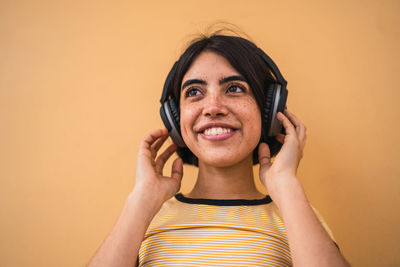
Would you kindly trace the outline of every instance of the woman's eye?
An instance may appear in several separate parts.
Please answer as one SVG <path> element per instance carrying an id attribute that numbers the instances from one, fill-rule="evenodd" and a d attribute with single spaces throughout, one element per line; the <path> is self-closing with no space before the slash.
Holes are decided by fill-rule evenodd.
<path id="1" fill-rule="evenodd" d="M 242 87 L 237 85 L 233 85 L 229 87 L 227 91 L 229 92 L 236 93 L 244 92 L 246 90 Z"/>
<path id="2" fill-rule="evenodd" d="M 185 97 L 193 97 L 201 94 L 200 90 L 199 90 L 195 88 L 191 88 L 187 90 L 185 94 Z"/>

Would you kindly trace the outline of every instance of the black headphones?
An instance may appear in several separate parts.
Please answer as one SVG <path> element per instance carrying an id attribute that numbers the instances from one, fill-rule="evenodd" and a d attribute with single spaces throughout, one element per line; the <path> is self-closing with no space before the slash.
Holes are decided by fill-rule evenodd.
<path id="1" fill-rule="evenodd" d="M 276 82 L 267 84 L 265 89 L 265 100 L 264 111 L 262 114 L 263 125 L 264 129 L 263 129 L 267 136 L 262 137 L 262 140 L 268 137 L 272 137 L 280 133 L 284 133 L 284 129 L 281 123 L 277 118 L 277 112 L 283 112 L 286 107 L 286 103 L 288 92 L 286 88 L 287 83 L 276 65 L 268 55 L 256 46 L 256 51 L 263 59 L 270 69 L 276 80 Z M 169 73 L 164 84 L 162 95 L 160 101 L 161 102 L 160 113 L 162 119 L 165 126 L 168 130 L 173 142 L 179 147 L 184 148 L 186 145 L 181 135 L 180 126 L 180 121 L 179 100 L 178 102 L 171 96 L 167 96 L 167 89 L 172 75 L 177 67 L 179 60 L 175 62 L 175 63 Z M 253 47 L 256 45 L 245 39 L 240 37 L 236 37 L 245 40 Z"/>

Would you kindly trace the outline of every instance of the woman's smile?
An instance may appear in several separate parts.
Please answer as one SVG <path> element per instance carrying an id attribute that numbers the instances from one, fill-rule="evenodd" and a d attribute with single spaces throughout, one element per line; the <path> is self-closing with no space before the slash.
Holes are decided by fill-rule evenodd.
<path id="1" fill-rule="evenodd" d="M 222 141 L 227 139 L 233 136 L 236 132 L 236 130 L 229 128 L 215 126 L 213 127 L 207 128 L 204 132 L 200 132 L 200 136 L 205 139 L 211 141 Z"/>
<path id="2" fill-rule="evenodd" d="M 229 138 L 235 134 L 237 129 L 236 130 L 233 126 L 223 122 L 211 122 L 213 123 L 208 123 L 202 126 L 198 131 L 199 135 L 203 138 L 210 141 L 221 141 L 225 140 Z"/>

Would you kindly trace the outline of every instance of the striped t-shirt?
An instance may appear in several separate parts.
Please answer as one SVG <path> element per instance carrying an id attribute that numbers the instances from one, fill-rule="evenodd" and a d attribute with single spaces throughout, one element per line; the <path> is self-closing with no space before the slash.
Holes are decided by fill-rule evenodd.
<path id="1" fill-rule="evenodd" d="M 149 226 L 141 245 L 139 253 L 139 266 L 291 266 L 292 264 L 285 228 L 277 207 L 268 196 L 263 199 L 255 200 L 218 200 L 185 198 L 181 193 L 165 202 Z M 319 219 L 332 237 L 331 233 L 321 218 Z"/>

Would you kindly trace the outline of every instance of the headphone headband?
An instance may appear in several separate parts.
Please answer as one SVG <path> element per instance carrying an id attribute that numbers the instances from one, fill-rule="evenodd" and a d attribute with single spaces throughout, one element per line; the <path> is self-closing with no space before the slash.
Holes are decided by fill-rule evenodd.
<path id="1" fill-rule="evenodd" d="M 172 74 L 176 68 L 178 64 L 179 61 L 176 61 L 171 69 L 168 74 L 166 80 L 164 84 L 163 89 L 162 95 L 160 101 L 163 106 L 164 102 L 168 99 L 167 90 L 168 92 L 167 88 L 169 84 Z"/>
<path id="2" fill-rule="evenodd" d="M 282 75 L 280 71 L 274 62 L 264 51 L 257 47 L 257 50 L 267 64 L 267 66 L 271 69 L 272 73 L 275 77 L 278 83 L 282 85 L 282 87 L 286 88 L 287 84 L 287 82 Z"/>
<path id="3" fill-rule="evenodd" d="M 287 82 L 282 75 L 279 69 L 272 59 L 261 49 L 259 48 L 249 41 L 241 37 L 234 37 L 244 40 L 250 44 L 255 47 L 258 53 L 264 60 L 267 65 L 271 70 L 272 73 L 276 79 L 277 83 L 281 84 L 283 88 L 286 88 L 287 84 Z M 162 105 L 168 98 L 168 92 L 167 88 L 169 84 L 172 74 L 175 70 L 179 62 L 179 61 L 180 60 L 176 61 L 171 69 L 168 74 L 165 82 L 163 88 L 162 95 L 160 101 Z"/>

